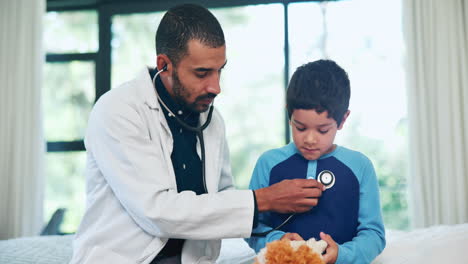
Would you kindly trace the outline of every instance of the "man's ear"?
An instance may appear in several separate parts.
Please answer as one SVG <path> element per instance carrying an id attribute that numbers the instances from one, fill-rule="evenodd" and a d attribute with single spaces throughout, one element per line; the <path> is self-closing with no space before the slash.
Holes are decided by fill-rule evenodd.
<path id="1" fill-rule="evenodd" d="M 350 114 L 350 110 L 347 110 L 344 115 L 341 122 L 339 128 L 338 126 L 338 130 L 341 130 L 342 129 L 345 122 L 349 116 Z"/>
<path id="2" fill-rule="evenodd" d="M 169 72 L 169 74 L 172 70 L 172 64 L 170 60 L 166 54 L 158 54 L 156 60 L 156 64 L 158 71 L 164 69 L 164 71 L 160 73 L 162 74 L 164 72 Z"/>
<path id="3" fill-rule="evenodd" d="M 173 65 L 171 61 L 166 54 L 158 54 L 156 60 L 156 64 L 158 72 L 159 71 L 163 70 L 159 75 L 161 80 L 166 88 L 171 93 L 173 85 L 172 75 Z"/>

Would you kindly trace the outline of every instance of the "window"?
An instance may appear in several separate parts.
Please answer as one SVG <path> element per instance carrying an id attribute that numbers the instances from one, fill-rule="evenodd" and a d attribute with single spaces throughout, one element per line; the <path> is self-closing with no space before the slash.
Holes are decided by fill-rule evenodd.
<path id="1" fill-rule="evenodd" d="M 231 8 L 213 9 L 213 13 L 219 20 L 225 33 L 228 64 L 223 72 L 221 85 L 222 91 L 215 103 L 225 120 L 228 143 L 229 143 L 231 163 L 236 186 L 243 189 L 248 187 L 251 175 L 256 161 L 261 154 L 268 149 L 280 146 L 284 143 L 285 118 L 284 105 L 284 77 L 283 73 L 284 65 L 284 8 L 282 4 L 261 5 Z"/>
<path id="2" fill-rule="evenodd" d="M 94 103 L 96 90 L 95 83 L 95 61 L 98 48 L 97 21 L 97 13 L 93 11 L 77 11 L 73 12 L 48 12 L 45 18 L 45 32 L 44 39 L 47 52 L 46 64 L 44 70 L 43 97 L 45 137 L 47 141 L 45 208 L 44 217 L 46 222 L 57 208 L 66 208 L 67 210 L 62 228 L 63 232 L 74 232 L 84 211 L 84 202 L 85 198 L 84 187 L 84 177 L 85 155 L 83 141 L 89 113 Z"/>
<path id="3" fill-rule="evenodd" d="M 205 2 L 221 23 L 226 37 L 228 63 L 222 74 L 221 85 L 222 91 L 215 103 L 225 120 L 231 156 L 233 174 L 238 188 L 247 188 L 255 162 L 261 153 L 269 149 L 282 146 L 291 140 L 284 99 L 287 82 L 296 68 L 304 63 L 321 58 L 332 58 L 348 72 L 351 82 L 351 117 L 337 136 L 337 143 L 364 153 L 372 160 L 378 175 L 385 223 L 390 228 L 407 229 L 409 225 L 405 195 L 407 162 L 406 117 L 404 74 L 402 63 L 403 47 L 400 2 L 388 0 L 357 0 L 321 2 L 289 1 L 261 1 L 251 0 L 249 5 L 229 4 L 212 1 Z M 89 112 L 94 102 L 102 93 L 134 77 L 144 66 L 155 67 L 155 31 L 166 9 L 173 5 L 170 1 L 110 2 L 92 7 L 88 10 L 49 12 L 46 17 L 46 45 L 48 53 L 46 69 L 44 98 L 46 133 L 48 144 L 47 170 L 46 218 L 58 207 L 68 208 L 63 230 L 69 232 L 75 231 L 84 209 L 84 174 L 85 158 L 83 138 Z"/>
<path id="4" fill-rule="evenodd" d="M 124 82 L 134 78 L 136 74 L 146 66 L 154 68 L 156 64 L 155 39 L 155 33 L 158 25 L 165 12 L 154 12 L 152 13 L 121 15 L 115 15 L 112 19 L 112 41 L 111 39 L 112 55 L 111 73 L 112 78 L 111 87 L 113 88 Z M 138 43 L 138 48 L 135 47 L 135 43 Z"/>
<path id="5" fill-rule="evenodd" d="M 408 168 L 406 102 L 403 62 L 403 41 L 401 19 L 401 9 L 399 1 L 355 0 L 323 3 L 294 3 L 289 5 L 289 31 L 291 67 L 290 74 L 294 72 L 295 68 L 305 63 L 322 58 L 333 59 L 348 72 L 351 84 L 350 116 L 343 129 L 337 133 L 336 143 L 360 151 L 371 159 L 378 176 L 384 219 L 387 228 L 404 229 L 409 227 L 406 198 L 406 176 Z"/>

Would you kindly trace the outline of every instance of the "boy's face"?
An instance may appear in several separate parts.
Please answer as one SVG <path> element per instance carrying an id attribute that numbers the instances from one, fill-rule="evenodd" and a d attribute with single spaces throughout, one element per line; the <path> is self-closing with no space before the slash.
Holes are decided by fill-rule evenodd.
<path id="1" fill-rule="evenodd" d="M 296 146 L 305 159 L 310 160 L 316 160 L 323 155 L 329 153 L 334 150 L 335 147 L 333 143 L 337 131 L 341 129 L 345 121 L 349 114 L 349 109 L 345 114 L 339 127 L 337 126 L 337 122 L 332 118 L 328 118 L 328 111 L 325 111 L 319 114 L 314 109 L 295 109 L 292 114 L 290 122 L 294 142 Z"/>

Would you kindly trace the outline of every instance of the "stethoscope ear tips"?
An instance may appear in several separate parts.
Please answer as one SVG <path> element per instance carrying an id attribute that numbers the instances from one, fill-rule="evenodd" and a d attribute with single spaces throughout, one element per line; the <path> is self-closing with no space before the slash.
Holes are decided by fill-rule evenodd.
<path id="1" fill-rule="evenodd" d="M 317 177 L 317 181 L 323 184 L 325 187 L 327 189 L 332 188 L 335 183 L 335 176 L 331 171 L 327 170 L 322 170 Z"/>
<path id="2" fill-rule="evenodd" d="M 168 68 L 167 64 L 160 70 L 158 70 L 157 66 L 155 69 L 157 73 L 155 73 L 157 74 L 153 77 L 156 78 L 156 76 L 160 74 L 162 72 L 167 71 L 167 66 Z"/>

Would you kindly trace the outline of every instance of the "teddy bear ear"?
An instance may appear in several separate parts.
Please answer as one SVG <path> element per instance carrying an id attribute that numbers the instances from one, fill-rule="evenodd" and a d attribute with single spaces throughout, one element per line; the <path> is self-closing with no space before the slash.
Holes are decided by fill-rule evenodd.
<path id="1" fill-rule="evenodd" d="M 317 241 L 313 238 L 312 238 L 307 241 L 306 242 L 307 246 L 308 246 L 314 250 L 316 252 L 320 254 L 324 254 L 323 253 L 326 249 L 328 245 L 326 241 L 322 240 Z"/>

